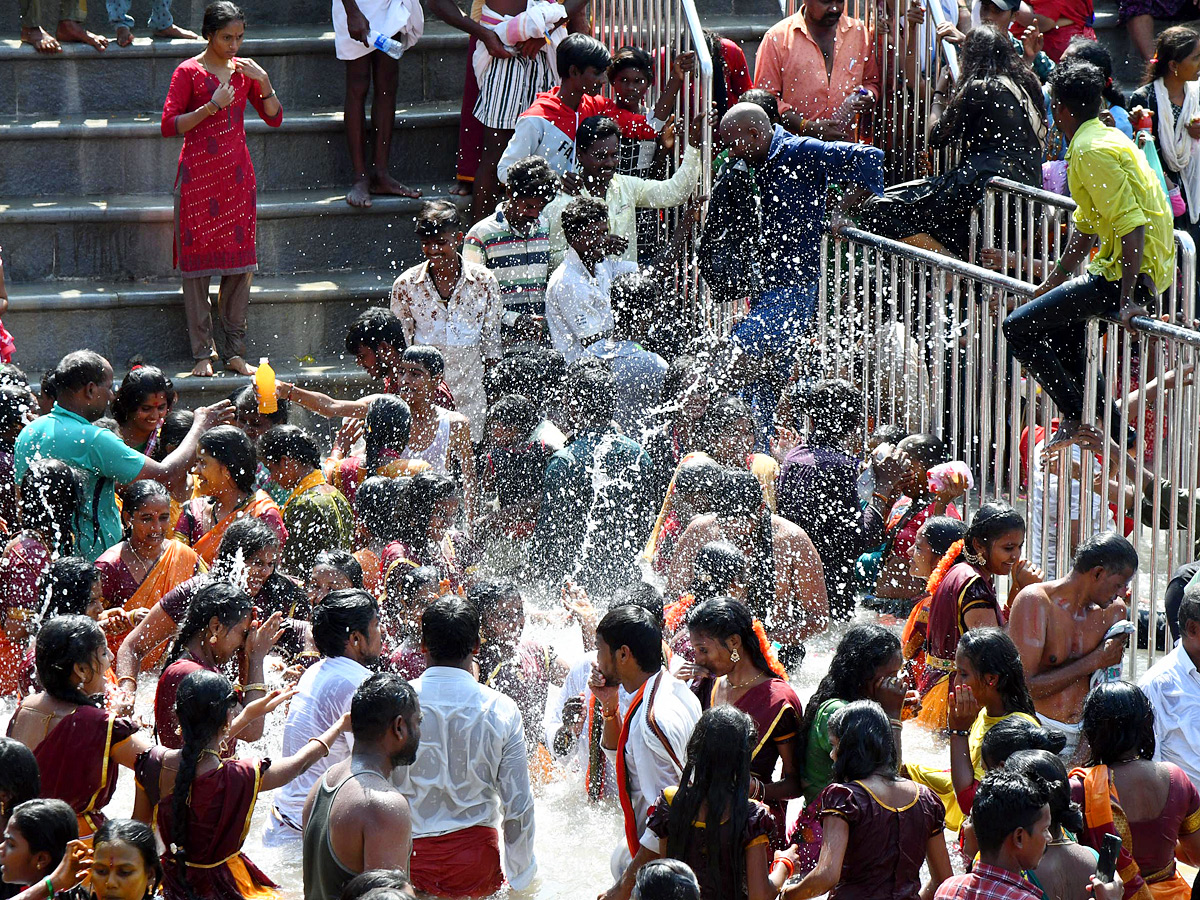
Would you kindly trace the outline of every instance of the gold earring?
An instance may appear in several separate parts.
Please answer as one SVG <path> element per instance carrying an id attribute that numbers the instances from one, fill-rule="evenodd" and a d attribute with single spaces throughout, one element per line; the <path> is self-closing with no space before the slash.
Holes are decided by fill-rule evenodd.
<path id="1" fill-rule="evenodd" d="M 217 641 L 217 639 L 216 635 L 213 635 L 209 637 L 209 644 L 211 645 L 215 645 Z"/>
<path id="2" fill-rule="evenodd" d="M 741 658 L 739 652 L 735 648 L 730 655 L 730 661 L 735 664 L 740 661 Z"/>

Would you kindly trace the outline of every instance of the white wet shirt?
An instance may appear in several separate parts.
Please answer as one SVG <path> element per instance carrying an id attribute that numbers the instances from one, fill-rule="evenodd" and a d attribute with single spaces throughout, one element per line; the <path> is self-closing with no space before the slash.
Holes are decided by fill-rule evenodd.
<path id="1" fill-rule="evenodd" d="M 546 296 L 546 319 L 553 347 L 563 354 L 568 364 L 580 358 L 586 345 L 583 341 L 612 331 L 613 323 L 610 295 L 611 283 L 619 275 L 638 271 L 637 263 L 609 257 L 597 263 L 595 277 L 589 273 L 574 249 L 568 249 L 565 259 L 549 278 Z"/>
<path id="2" fill-rule="evenodd" d="M 1154 730 L 1156 741 L 1154 760 L 1176 764 L 1185 772 L 1193 784 L 1200 784 L 1200 672 L 1180 643 L 1173 651 L 1158 661 L 1140 680 L 1139 686 L 1148 698 L 1154 710 Z"/>

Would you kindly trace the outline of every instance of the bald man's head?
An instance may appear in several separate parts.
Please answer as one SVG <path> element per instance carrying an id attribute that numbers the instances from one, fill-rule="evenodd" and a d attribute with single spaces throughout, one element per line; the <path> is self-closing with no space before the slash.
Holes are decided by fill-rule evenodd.
<path id="1" fill-rule="evenodd" d="M 761 161 L 768 153 L 773 132 L 773 127 L 767 114 L 759 105 L 746 102 L 733 105 L 721 120 L 720 129 L 721 138 L 729 148 L 731 157 L 757 161 Z"/>

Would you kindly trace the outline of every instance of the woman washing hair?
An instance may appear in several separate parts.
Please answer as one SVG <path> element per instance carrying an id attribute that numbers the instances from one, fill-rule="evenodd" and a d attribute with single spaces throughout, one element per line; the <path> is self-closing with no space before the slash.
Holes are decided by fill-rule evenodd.
<path id="1" fill-rule="evenodd" d="M 751 758 L 750 798 L 766 803 L 775 820 L 773 845 L 782 849 L 786 823 L 787 800 L 801 795 L 801 760 L 797 753 L 798 739 L 804 709 L 771 647 L 762 626 L 741 602 L 726 597 L 701 601 L 688 616 L 687 626 L 696 662 L 707 674 L 692 684 L 703 709 L 729 704 L 748 714 L 754 722 L 757 739 Z M 782 763 L 782 778 L 773 780 L 777 761 Z"/>
<path id="2" fill-rule="evenodd" d="M 139 789 L 139 805 L 143 812 L 155 811 L 155 824 L 167 849 L 163 857 L 163 900 L 238 900 L 276 896 L 274 884 L 241 852 L 247 824 L 260 792 L 282 787 L 329 753 L 329 746 L 349 725 L 348 713 L 324 733 L 309 740 L 297 753 L 273 764 L 270 759 L 230 759 L 223 756 L 239 724 L 239 697 L 229 680 L 217 672 L 202 669 L 190 672 L 179 684 L 174 712 L 180 728 L 181 746 L 173 751 L 157 745 L 138 757 L 136 771 Z M 284 703 L 289 695 L 276 691 L 259 716 Z"/>

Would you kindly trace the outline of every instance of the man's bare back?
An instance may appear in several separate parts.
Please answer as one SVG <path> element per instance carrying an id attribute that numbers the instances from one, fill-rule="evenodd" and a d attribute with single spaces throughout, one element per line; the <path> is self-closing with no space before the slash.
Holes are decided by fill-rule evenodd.
<path id="1" fill-rule="evenodd" d="M 1027 679 L 1038 713 L 1065 723 L 1077 723 L 1081 718 L 1083 702 L 1095 671 L 1120 662 L 1124 642 L 1119 640 L 1107 642 L 1108 646 L 1101 648 L 1105 634 L 1114 623 L 1127 617 L 1126 603 L 1118 599 L 1105 606 L 1080 597 L 1078 590 L 1069 586 L 1069 578 L 1030 585 L 1019 592 L 1013 602 L 1007 628 L 1020 652 Z"/>

